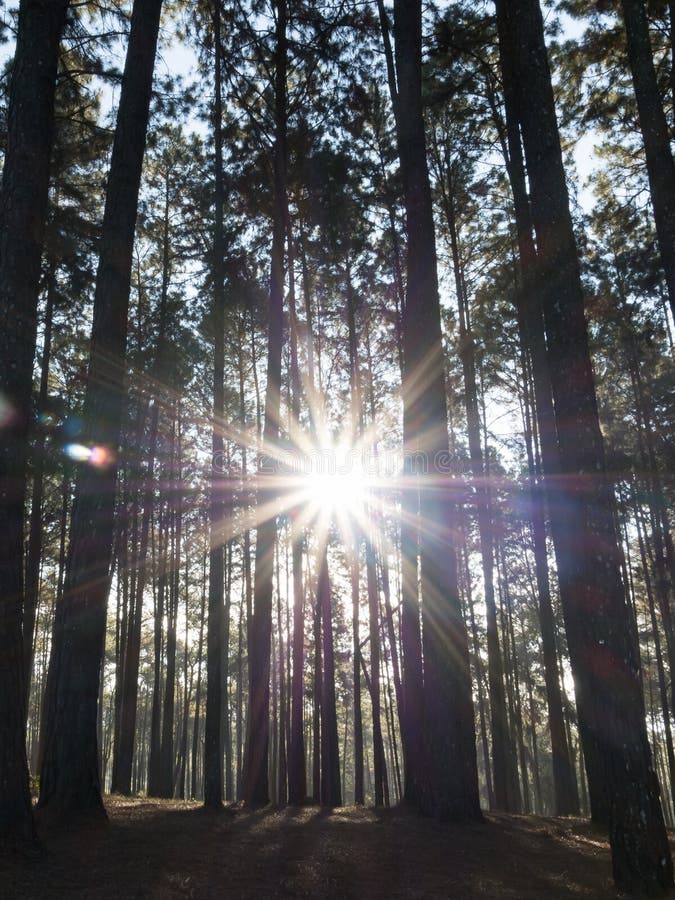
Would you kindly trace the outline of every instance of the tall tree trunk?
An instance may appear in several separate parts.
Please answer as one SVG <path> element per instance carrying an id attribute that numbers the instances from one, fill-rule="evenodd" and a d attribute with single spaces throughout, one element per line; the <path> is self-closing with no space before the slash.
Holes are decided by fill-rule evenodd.
<path id="1" fill-rule="evenodd" d="M 204 758 L 204 803 L 208 808 L 221 809 L 223 793 L 223 679 L 224 625 L 224 544 L 223 533 L 225 525 L 224 474 L 224 341 L 225 315 L 223 138 L 222 133 L 222 80 L 220 0 L 215 0 L 213 16 L 215 67 L 214 138 L 215 146 L 215 208 L 213 263 L 213 325 L 214 359 L 211 481 L 209 505 L 209 533 L 210 539 L 207 650 L 207 679 Z"/>
<path id="2" fill-rule="evenodd" d="M 277 593 L 278 660 L 279 707 L 278 722 L 278 766 L 277 789 L 277 804 L 286 805 L 288 794 L 287 771 L 286 709 L 287 711 L 286 688 L 287 682 L 285 668 L 285 654 L 283 634 L 283 626 L 281 596 L 280 589 Z"/>
<path id="3" fill-rule="evenodd" d="M 290 523 L 293 578 L 293 622 L 291 695 L 291 718 L 288 751 L 288 802 L 295 805 L 304 803 L 306 793 L 306 768 L 303 726 L 304 682 L 304 596 L 302 572 L 304 538 L 298 518 L 298 510 L 292 510 Z M 288 225 L 289 296 L 289 309 L 291 328 L 291 428 L 296 429 L 299 424 L 301 393 L 301 384 L 298 363 L 298 329 L 297 324 L 294 265 L 295 257 L 292 230 L 289 220 Z M 313 403 L 314 383 L 311 325 L 311 316 L 308 322 L 308 377 L 310 398 Z M 309 297 L 305 295 L 305 302 L 310 303 Z"/>
<path id="4" fill-rule="evenodd" d="M 485 602 L 488 661 L 488 675 L 495 805 L 497 809 L 516 811 L 510 786 L 514 779 L 509 751 L 509 733 L 504 685 L 504 669 L 498 634 L 494 587 L 493 530 L 490 489 L 481 443 L 477 386 L 475 346 L 462 270 L 455 207 L 455 191 L 450 160 L 444 166 L 447 180 L 447 188 L 442 178 L 444 206 L 449 229 L 459 316 L 459 353 L 462 363 L 468 438 L 476 499 Z"/>
<path id="5" fill-rule="evenodd" d="M 305 801 L 306 794 L 306 769 L 304 739 L 304 597 L 302 578 L 303 544 L 302 539 L 297 533 L 292 532 L 293 605 L 292 679 L 291 688 L 291 719 L 288 760 L 289 803 L 297 805 Z"/>
<path id="6" fill-rule="evenodd" d="M 381 721 L 379 602 L 375 553 L 371 535 L 366 533 L 366 568 L 369 617 L 369 638 L 371 662 L 370 689 L 372 716 L 374 786 L 374 800 L 376 808 L 384 804 L 384 786 L 386 771 Z M 354 642 L 354 714 L 355 734 L 354 751 L 355 773 L 355 803 L 363 803 L 363 742 L 360 690 L 357 668 L 360 656 L 359 623 L 359 542 L 361 524 L 355 521 L 353 527 L 352 593 Z M 348 318 L 352 436 L 352 446 L 363 437 L 364 423 L 362 390 L 360 385 L 358 338 L 356 323 L 356 300 L 352 283 L 350 262 L 348 258 L 346 266 L 347 308 Z M 357 719 L 360 732 L 357 737 Z M 360 787 L 360 797 L 356 790 Z M 356 707 L 358 700 L 358 718 Z"/>
<path id="7" fill-rule="evenodd" d="M 536 256 L 517 110 L 517 76 L 514 60 L 503 53 L 500 58 L 505 101 L 508 148 L 505 159 L 513 195 L 519 253 L 521 262 L 521 280 L 515 293 L 525 382 L 527 386 L 526 362 L 529 355 L 533 372 L 535 402 L 541 451 L 547 473 L 552 477 L 558 471 L 559 461 L 543 322 L 536 283 Z M 552 746 L 552 758 L 556 809 L 559 815 L 572 815 L 578 813 L 578 798 L 574 768 L 564 726 L 557 659 L 553 610 L 551 599 L 546 546 L 544 496 L 548 489 L 548 480 L 543 486 L 535 483 L 536 470 L 532 443 L 532 429 L 527 429 L 526 438 L 532 507 L 531 525 L 533 537 L 549 723 Z"/>
<path id="8" fill-rule="evenodd" d="M 226 548 L 224 626 L 223 642 L 224 658 L 223 715 L 224 765 L 224 788 L 226 801 L 232 801 L 234 797 L 232 746 L 232 735 L 230 711 L 230 675 L 229 660 L 232 583 L 232 568 L 233 542 L 229 538 Z"/>
<path id="9" fill-rule="evenodd" d="M 128 633 L 126 638 L 119 725 L 115 749 L 112 779 L 112 791 L 128 795 L 131 791 L 131 781 L 134 753 L 134 742 L 137 714 L 143 599 L 147 578 L 147 563 L 150 529 L 154 505 L 154 468 L 158 425 L 159 403 L 156 397 L 152 412 L 147 469 L 145 480 L 144 500 L 138 549 L 134 546 L 132 555 L 135 565 L 135 578 L 128 617 Z M 142 440 L 142 422 L 137 429 L 139 444 Z"/>
<path id="10" fill-rule="evenodd" d="M 84 406 L 85 440 L 104 450 L 104 465 L 83 464 L 78 473 L 71 523 L 71 535 L 63 597 L 56 615 L 49 681 L 44 760 L 41 773 L 40 805 L 62 812 L 81 810 L 103 810 L 97 761 L 96 711 L 110 577 L 117 468 L 116 458 L 124 399 L 126 341 L 133 240 L 162 0 L 135 0 L 107 188 L 95 295 L 90 362 Z"/>
<path id="11" fill-rule="evenodd" d="M 656 574 L 655 588 L 666 641 L 671 685 L 671 700 L 675 700 L 675 633 L 669 595 L 675 585 L 672 566 L 668 566 L 668 557 L 672 550 L 666 500 L 658 464 L 652 423 L 654 419 L 653 401 L 645 387 L 637 351 L 634 326 L 630 320 L 630 313 L 621 281 L 619 283 L 622 342 L 627 351 L 638 429 L 638 447 L 649 497 L 650 515 Z"/>
<path id="12" fill-rule="evenodd" d="M 499 548 L 499 555 L 501 563 L 502 581 L 504 598 L 506 609 L 507 630 L 503 633 L 504 643 L 508 649 L 510 643 L 510 669 L 512 674 L 514 689 L 514 699 L 515 725 L 512 724 L 517 742 L 522 784 L 522 812 L 528 815 L 531 811 L 530 798 L 530 789 L 526 761 L 522 708 L 517 650 L 513 620 L 513 613 L 510 590 L 504 555 L 503 543 Z"/>
<path id="13" fill-rule="evenodd" d="M 360 604 L 360 524 L 354 520 L 351 529 L 350 564 L 351 599 L 352 607 L 352 651 L 354 756 L 354 805 L 364 805 L 363 721 L 361 695 Z M 352 284 L 350 262 L 347 258 L 345 269 L 348 331 L 350 384 L 351 441 L 353 446 L 361 430 L 361 401 L 358 368 L 355 298 Z"/>
<path id="14" fill-rule="evenodd" d="M 447 414 L 432 204 L 426 157 L 421 85 L 421 2 L 396 1 L 394 7 L 395 56 L 399 91 L 399 151 L 405 200 L 408 239 L 407 296 L 403 319 L 404 366 L 403 392 L 404 410 L 404 453 L 423 454 L 428 469 L 415 476 L 420 485 L 420 559 L 424 630 L 424 755 L 413 759 L 416 801 L 422 811 L 443 818 L 480 819 L 473 711 L 467 637 L 458 590 L 456 553 L 453 541 L 453 511 L 448 493 L 439 490 L 438 477 L 431 467 L 448 470 Z M 409 608 L 413 612 L 417 583 Z"/>
<path id="15" fill-rule="evenodd" d="M 153 536 L 153 555 L 157 572 L 153 585 L 154 607 L 154 642 L 153 681 L 150 734 L 148 760 L 147 793 L 151 796 L 159 796 L 161 789 L 160 762 L 161 754 L 161 726 L 164 648 L 164 616 L 167 603 L 166 593 L 167 571 L 167 527 L 165 523 L 166 515 L 162 497 L 160 495 L 158 521 Z"/>
<path id="16" fill-rule="evenodd" d="M 32 370 L 36 343 L 40 266 L 48 197 L 49 166 L 54 125 L 54 102 L 59 44 L 65 23 L 68 0 L 46 3 L 35 0 L 21 0 L 9 103 L 7 140 L 0 197 L 0 359 L 0 391 L 12 414 L 9 425 L 0 430 L 0 649 L 0 783 L 4 786 L 0 803 L 0 838 L 32 839 L 33 830 L 24 734 L 26 689 L 22 634 L 24 510 L 29 431 L 32 418 Z"/>
<path id="17" fill-rule="evenodd" d="M 535 459 L 533 451 L 533 438 L 529 413 L 526 412 L 526 445 L 529 479 L 530 525 L 535 565 L 539 622 L 541 631 L 549 731 L 551 740 L 555 805 L 554 809 L 557 815 L 579 815 L 579 802 L 574 767 L 565 732 L 557 659 L 556 631 L 551 594 L 546 543 L 545 509 L 541 483 L 537 482 Z M 527 331 L 521 326 L 521 340 L 524 348 Z M 524 370 L 523 379 L 527 386 L 528 373 Z M 529 396 L 525 400 L 525 409 L 528 410 Z"/>
<path id="18" fill-rule="evenodd" d="M 176 497 L 176 455 L 175 434 L 176 426 L 174 409 L 174 419 L 170 441 L 170 455 L 168 463 L 169 487 L 168 508 L 170 549 L 168 554 L 169 564 L 167 599 L 166 675 L 163 707 L 159 775 L 159 797 L 169 798 L 173 796 L 174 779 L 173 775 L 175 704 L 177 636 L 177 617 L 179 593 L 180 551 L 181 525 L 179 504 Z"/>
<path id="19" fill-rule="evenodd" d="M 121 718 L 121 709 L 123 690 L 124 664 L 129 627 L 130 605 L 130 595 L 133 591 L 129 553 L 129 526 L 131 522 L 131 541 L 136 537 L 137 502 L 129 509 L 129 467 L 125 464 L 120 475 L 120 507 L 117 514 L 118 524 L 117 550 L 119 573 L 117 588 L 117 600 L 115 618 L 115 672 L 114 695 L 114 733 L 113 738 L 115 753 L 119 744 L 119 734 Z M 133 499 L 137 501 L 137 496 Z"/>
<path id="20" fill-rule="evenodd" d="M 657 668 L 657 673 L 664 726 L 671 797 L 675 808 L 675 753 L 673 747 L 670 710 L 668 703 L 665 672 L 663 662 L 660 638 L 655 608 L 651 579 L 641 521 L 640 511 L 636 507 L 635 517 L 641 561 L 642 565 L 649 610 Z"/>
<path id="21" fill-rule="evenodd" d="M 321 611 L 323 669 L 321 683 L 321 804 L 328 807 L 341 806 L 341 792 L 335 687 L 335 673 L 333 637 L 332 595 L 328 569 L 327 547 L 325 543 L 320 550 L 319 570 L 317 581 L 317 602 Z"/>
<path id="22" fill-rule="evenodd" d="M 258 525 L 255 556 L 254 609 L 250 632 L 249 659 L 250 696 L 242 798 L 249 804 L 265 804 L 269 802 L 268 764 L 270 695 L 269 691 L 273 582 L 273 555 L 276 531 L 276 518 L 272 515 Z M 272 454 L 279 434 L 280 399 L 283 328 L 284 249 L 287 214 L 287 69 L 286 0 L 276 0 L 275 101 L 275 141 L 273 155 L 274 205 L 269 308 L 269 329 L 263 454 Z M 266 469 L 273 469 L 273 459 L 263 455 L 259 464 L 260 483 L 258 505 L 262 510 L 271 499 L 270 490 L 262 490 Z"/>
<path id="23" fill-rule="evenodd" d="M 353 748 L 354 770 L 354 805 L 364 805 L 363 758 L 363 726 L 361 696 L 360 633 L 359 625 L 360 617 L 360 596 L 359 547 L 357 535 L 357 527 L 355 523 L 352 531 L 349 563 L 350 567 L 350 576 L 352 619 L 352 668 L 353 690 Z"/>
<path id="24" fill-rule="evenodd" d="M 672 865 L 659 799 L 658 783 L 651 763 L 641 685 L 639 653 L 621 574 L 611 486 L 607 481 L 584 312 L 579 263 L 569 205 L 545 43 L 542 14 L 537 0 L 518 0 L 509 4 L 497 0 L 501 52 L 515 62 L 518 78 L 518 108 L 531 190 L 532 214 L 537 238 L 538 264 L 561 469 L 550 517 L 559 521 L 554 532 L 568 645 L 577 692 L 579 719 L 585 754 L 595 753 L 602 762 L 609 813 L 609 831 L 616 885 L 630 892 L 656 892 L 672 887 Z M 589 780 L 596 777 L 596 768 L 587 765 Z"/>
<path id="25" fill-rule="evenodd" d="M 164 407 L 161 386 L 166 384 L 169 377 L 168 352 L 168 296 L 171 272 L 170 241 L 170 176 L 167 171 L 165 182 L 162 252 L 162 274 L 159 307 L 159 318 L 156 351 L 152 366 L 152 383 L 157 387 L 153 395 L 147 451 L 147 468 L 144 483 L 144 505 L 140 537 L 132 552 L 135 579 L 123 671 L 121 712 L 113 765 L 112 790 L 124 794 L 130 794 L 135 731 L 137 714 L 138 682 L 140 659 L 143 598 L 147 577 L 147 561 L 150 526 L 153 514 L 155 494 L 155 468 L 159 430 L 160 413 Z M 147 409 L 147 405 L 137 427 L 137 437 L 140 451 Z"/>
<path id="26" fill-rule="evenodd" d="M 186 799 L 186 780 L 188 761 L 188 736 L 189 716 L 194 674 L 194 666 L 189 666 L 189 618 L 188 613 L 190 593 L 189 570 L 189 552 L 186 545 L 185 570 L 185 622 L 183 664 L 184 683 L 183 688 L 183 702 L 181 735 L 178 759 L 178 770 L 175 781 L 175 796 L 180 799 Z M 188 679 L 188 668 L 191 670 Z"/>
<path id="27" fill-rule="evenodd" d="M 651 197 L 659 249 L 667 286 L 671 312 L 675 318 L 675 167 L 671 150 L 669 130 L 659 92 L 649 34 L 646 4 L 643 0 L 621 0 L 627 40 L 627 47 L 644 146 Z"/>
<path id="28" fill-rule="evenodd" d="M 465 596 L 465 603 L 468 609 L 477 688 L 481 744 L 485 769 L 486 789 L 489 808 L 493 808 L 495 804 L 491 766 L 487 733 L 487 720 L 483 695 L 484 671 L 475 616 L 469 560 L 464 522 L 462 517 L 461 531 L 462 541 L 462 558 L 464 578 Z"/>
<path id="29" fill-rule="evenodd" d="M 374 782 L 374 803 L 377 808 L 385 803 L 385 791 L 387 776 L 381 721 L 381 652 L 379 618 L 379 601 L 375 553 L 370 534 L 366 540 L 366 565 L 369 614 L 369 637 L 371 672 L 370 676 L 371 686 L 370 692 L 372 712 L 373 756 Z"/>
<path id="30" fill-rule="evenodd" d="M 244 672 L 243 649 L 245 630 L 248 647 L 252 602 L 252 584 L 250 530 L 246 526 L 242 541 L 242 562 L 243 574 L 240 600 L 237 647 L 237 685 L 236 724 L 237 741 L 236 748 L 236 796 L 239 800 L 242 796 L 244 709 Z M 240 424 L 243 431 L 246 423 L 246 412 L 243 351 L 246 322 L 244 313 L 240 320 L 239 371 Z M 242 469 L 241 474 L 242 492 L 246 496 L 248 489 L 248 474 L 247 449 L 245 441 L 241 446 Z M 248 500 L 245 507 L 248 511 Z"/>
<path id="31" fill-rule="evenodd" d="M 28 710 L 33 663 L 35 621 L 39 596 L 40 565 L 42 556 L 43 534 L 42 522 L 44 486 L 45 452 L 45 432 L 39 429 L 33 450 L 34 467 L 32 484 L 28 547 L 26 560 L 23 629 L 25 709 Z M 48 383 L 52 336 L 54 299 L 56 291 L 56 278 L 55 265 L 52 263 L 47 274 L 44 338 L 42 353 L 40 383 L 37 405 L 38 414 L 44 410 L 48 394 Z"/>
<path id="32" fill-rule="evenodd" d="M 322 660 L 321 637 L 321 622 L 322 614 L 318 587 L 315 593 L 315 601 L 313 613 L 314 676 L 313 687 L 312 744 L 312 799 L 315 804 L 319 804 L 321 800 L 321 714 L 322 692 Z"/>
<path id="33" fill-rule="evenodd" d="M 197 661 L 197 680 L 195 700 L 195 711 L 193 729 L 191 759 L 191 782 L 190 795 L 192 799 L 196 799 L 198 791 L 198 757 L 202 685 L 202 663 L 205 619 L 206 601 L 206 569 L 207 557 L 205 553 L 203 562 L 201 605 Z"/>

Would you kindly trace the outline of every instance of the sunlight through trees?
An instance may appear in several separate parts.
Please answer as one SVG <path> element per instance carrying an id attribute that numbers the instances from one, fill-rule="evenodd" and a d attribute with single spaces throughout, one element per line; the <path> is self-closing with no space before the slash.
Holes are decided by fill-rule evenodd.
<path id="1" fill-rule="evenodd" d="M 668 892 L 673 880 L 666 828 L 675 826 L 675 677 L 673 497 L 674 97 L 673 4 L 560 2 L 497 0 L 494 4 L 393 2 L 312 4 L 303 0 L 80 3 L 21 0 L 2 12 L 6 65 L 0 97 L 0 609 L 0 845 L 17 847 L 33 841 L 42 821 L 105 820 L 109 794 L 197 800 L 212 810 L 292 805 L 403 807 L 468 829 L 487 812 L 590 817 L 610 838 L 614 883 L 631 894 Z M 595 148 L 581 176 L 573 163 L 578 146 Z"/>

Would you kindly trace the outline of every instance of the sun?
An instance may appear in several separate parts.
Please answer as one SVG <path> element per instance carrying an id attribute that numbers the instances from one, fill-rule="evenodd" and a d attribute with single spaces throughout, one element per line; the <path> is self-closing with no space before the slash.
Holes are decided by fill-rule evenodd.
<path id="1" fill-rule="evenodd" d="M 335 521 L 339 525 L 345 525 L 351 522 L 363 520 L 368 506 L 371 487 L 367 472 L 360 453 L 352 447 L 344 445 L 335 445 L 330 448 L 306 454 L 300 489 L 303 503 L 313 516 L 326 522 Z"/>
<path id="2" fill-rule="evenodd" d="M 362 468 L 342 463 L 329 468 L 316 467 L 305 476 L 305 490 L 309 499 L 319 507 L 328 511 L 354 513 L 360 509 L 365 499 L 367 488 L 366 480 Z"/>
<path id="3" fill-rule="evenodd" d="M 395 499 L 396 475 L 383 470 L 382 462 L 371 429 L 359 434 L 349 427 L 333 432 L 323 423 L 308 433 L 297 426 L 289 430 L 288 438 L 280 442 L 276 453 L 266 460 L 269 474 L 278 473 L 274 490 L 277 499 L 270 502 L 263 514 L 282 511 L 292 515 L 298 527 L 313 531 L 323 540 L 336 538 L 351 543 L 356 535 L 371 534 Z M 313 414 L 314 421 L 321 423 L 321 409 Z"/>

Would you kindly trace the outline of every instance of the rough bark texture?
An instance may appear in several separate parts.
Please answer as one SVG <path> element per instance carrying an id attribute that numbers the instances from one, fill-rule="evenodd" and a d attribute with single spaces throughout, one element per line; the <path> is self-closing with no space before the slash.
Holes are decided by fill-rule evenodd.
<path id="1" fill-rule="evenodd" d="M 621 0 L 626 31 L 628 56 L 633 82 L 642 134 L 659 249 L 666 280 L 671 311 L 675 317 L 675 167 L 671 151 L 668 125 L 659 94 L 649 34 L 646 5 L 642 0 Z"/>
<path id="2" fill-rule="evenodd" d="M 25 585 L 23 620 L 24 685 L 26 713 L 27 718 L 34 658 L 34 645 L 36 614 L 39 597 L 40 567 L 43 543 L 43 506 L 45 463 L 45 431 L 39 428 L 33 448 L 33 471 L 28 544 L 26 558 Z M 47 293 L 44 326 L 44 338 L 42 350 L 40 383 L 36 411 L 38 415 L 45 409 L 48 393 L 48 384 L 53 326 L 54 297 L 56 290 L 55 267 L 52 263 L 46 276 L 47 286 Z"/>
<path id="3" fill-rule="evenodd" d="M 132 549 L 133 571 L 137 574 L 132 583 L 132 593 L 123 655 L 119 723 L 116 732 L 111 785 L 112 791 L 124 794 L 130 794 L 137 710 L 143 600 L 148 571 L 148 552 L 150 525 L 153 514 L 155 487 L 155 468 L 159 431 L 159 417 L 163 402 L 161 387 L 166 386 L 169 375 L 168 346 L 168 297 L 171 267 L 170 256 L 170 176 L 167 171 L 165 182 L 162 265 L 162 279 L 160 296 L 157 347 L 152 369 L 152 382 L 157 386 L 152 405 L 146 454 L 147 467 L 144 479 L 138 468 L 138 477 L 144 485 L 144 506 L 141 523 L 140 538 Z M 147 408 L 139 417 L 137 433 L 139 459 L 143 457 L 143 434 Z"/>
<path id="4" fill-rule="evenodd" d="M 298 509 L 293 509 L 290 526 L 292 554 L 293 616 L 291 695 L 291 715 L 289 727 L 288 754 L 288 802 L 296 805 L 304 802 L 306 795 L 306 766 L 304 732 L 304 647 L 305 637 L 303 576 L 302 572 L 304 535 L 301 524 L 298 519 Z M 295 257 L 292 229 L 290 219 L 287 224 L 289 272 L 289 315 L 291 327 L 291 430 L 295 429 L 299 423 L 302 387 L 298 362 L 298 331 L 297 324 L 294 267 Z M 313 360 L 311 354 L 311 315 L 308 321 L 308 373 L 307 378 L 310 397 L 314 392 Z"/>
<path id="5" fill-rule="evenodd" d="M 370 678 L 370 690 L 372 714 L 373 761 L 374 799 L 375 806 L 389 805 L 387 775 L 381 719 L 381 655 L 380 632 L 379 601 L 375 551 L 370 534 L 366 541 L 366 562 L 369 615 L 369 636 L 371 669 Z"/>
<path id="6" fill-rule="evenodd" d="M 0 435 L 0 684 L 0 839 L 33 837 L 24 735 L 25 717 L 25 680 L 22 642 L 23 562 L 23 528 L 29 429 L 31 420 L 32 370 L 36 341 L 40 264 L 47 206 L 50 152 L 52 143 L 58 50 L 68 7 L 68 0 L 21 0 L 9 104 L 7 140 L 0 199 L 0 391 L 3 424 Z"/>
<path id="7" fill-rule="evenodd" d="M 254 608 L 250 631 L 249 660 L 250 695 L 243 784 L 243 799 L 250 804 L 265 804 L 269 802 L 268 764 L 270 691 L 269 687 L 274 559 L 274 547 L 276 532 L 276 520 L 273 516 L 260 524 L 257 532 L 254 583 Z M 263 452 L 272 454 L 279 435 L 280 396 L 283 329 L 284 246 L 286 229 L 287 199 L 286 171 L 287 163 L 286 134 L 287 74 L 286 0 L 277 2 L 277 43 L 275 57 L 275 144 L 273 156 L 274 174 L 274 211 L 269 310 L 269 328 Z M 260 460 L 261 482 L 265 480 L 265 469 L 273 469 L 273 458 Z M 271 498 L 261 485 L 257 504 L 262 509 Z"/>
<path id="8" fill-rule="evenodd" d="M 324 544 L 320 557 L 317 590 L 317 602 L 321 611 L 323 666 L 321 685 L 321 770 L 320 801 L 322 805 L 332 807 L 342 805 L 341 791 L 338 736 L 335 694 L 335 671 L 333 641 L 332 599 L 328 568 L 327 549 Z"/>
<path id="9" fill-rule="evenodd" d="M 292 522 L 293 613 L 291 721 L 289 739 L 288 764 L 288 798 L 290 804 L 302 804 L 306 797 L 306 765 L 304 739 L 304 718 L 303 713 L 304 679 L 304 599 L 302 577 L 302 537 Z"/>
<path id="10" fill-rule="evenodd" d="M 452 257 L 459 314 L 460 336 L 460 354 L 463 372 L 468 437 L 477 508 L 486 613 L 486 629 L 488 660 L 488 676 L 495 808 L 508 811 L 518 811 L 514 788 L 517 778 L 509 751 L 509 731 L 504 684 L 504 668 L 498 633 L 494 585 L 493 531 L 490 490 L 480 436 L 481 428 L 478 401 L 475 348 L 461 266 L 455 211 L 454 192 L 451 169 L 448 164 L 447 171 L 448 184 L 443 193 L 447 221 L 450 233 Z"/>
<path id="11" fill-rule="evenodd" d="M 96 717 L 112 554 L 118 442 L 124 398 L 127 324 L 133 241 L 161 6 L 161 0 L 135 0 L 107 189 L 96 285 L 89 370 L 83 416 L 85 424 L 84 442 L 105 449 L 104 465 L 82 464 L 77 477 L 64 589 L 56 614 L 46 698 L 45 749 L 41 773 L 40 805 L 61 813 L 102 809 L 97 750 Z"/>
<path id="12" fill-rule="evenodd" d="M 538 299 L 536 253 L 526 180 L 517 108 L 517 73 L 515 69 L 515 54 L 506 53 L 500 58 L 506 117 L 506 149 L 508 175 L 513 195 L 520 264 L 520 282 L 515 293 L 520 339 L 525 363 L 529 357 L 533 375 L 535 404 L 541 450 L 546 470 L 551 477 L 558 471 L 559 461 L 552 402 L 550 374 L 547 361 L 543 319 Z M 530 473 L 531 523 L 536 572 L 549 725 L 552 749 L 552 762 L 556 810 L 559 815 L 579 814 L 579 803 L 574 768 L 565 731 L 558 670 L 554 620 L 548 573 L 544 507 L 547 482 L 543 486 L 535 482 L 534 456 L 531 435 L 527 442 L 528 462 Z M 501 43 L 510 39 L 502 8 L 498 8 L 498 23 Z M 522 376 L 527 379 L 526 364 Z"/>
<path id="13" fill-rule="evenodd" d="M 519 84 L 518 108 L 531 192 L 532 215 L 537 239 L 538 264 L 561 469 L 551 515 L 558 523 L 556 539 L 562 602 L 584 746 L 595 755 L 597 768 L 602 770 L 609 808 L 609 828 L 615 882 L 630 893 L 658 893 L 672 886 L 672 867 L 646 731 L 639 668 L 639 655 L 621 574 L 611 486 L 607 479 L 587 337 L 578 255 L 571 220 L 541 14 L 537 0 L 519 0 L 508 5 L 498 0 L 497 7 L 514 44 L 502 43 L 501 52 L 515 52 Z M 596 768 L 588 765 L 589 782 L 596 777 Z"/>
<path id="14" fill-rule="evenodd" d="M 224 185 L 223 181 L 221 36 L 220 3 L 216 2 L 213 20 L 215 53 L 215 93 L 214 116 L 215 144 L 215 220 L 212 268 L 213 272 L 213 309 L 214 355 L 212 455 L 209 512 L 209 529 L 210 539 L 207 649 L 207 681 L 204 754 L 204 802 L 207 807 L 218 809 L 222 806 L 223 786 L 223 712 L 224 594 L 224 552 L 223 533 L 225 516 L 224 487 L 224 443 L 223 436 L 224 414 L 224 339 L 225 317 L 224 254 Z"/>
<path id="15" fill-rule="evenodd" d="M 414 800 L 423 812 L 443 818 L 463 819 L 480 817 L 473 714 L 466 628 L 462 615 L 458 588 L 452 498 L 448 477 L 439 471 L 448 460 L 447 416 L 431 193 L 427 166 L 421 94 L 421 2 L 396 1 L 394 8 L 395 55 L 398 84 L 398 141 L 405 201 L 408 239 L 407 294 L 403 318 L 404 374 L 403 386 L 405 454 L 409 458 L 416 452 L 422 467 L 417 475 L 409 466 L 411 480 L 419 482 L 421 524 L 419 543 L 424 631 L 423 740 L 408 733 L 408 763 L 413 767 Z M 407 704 L 404 695 L 405 728 L 418 727 Z M 407 616 L 414 615 L 416 592 L 410 583 Z M 408 581 L 413 571 L 413 547 L 408 545 Z M 410 759 L 410 750 L 420 740 L 424 751 Z M 411 486 L 404 493 L 415 493 Z"/>
<path id="16" fill-rule="evenodd" d="M 136 566 L 136 573 L 128 617 L 128 632 L 126 638 L 119 725 L 115 747 L 112 776 L 112 791 L 127 795 L 131 793 L 134 746 L 138 700 L 138 678 L 140 663 L 141 635 L 143 597 L 148 571 L 147 562 L 150 526 L 154 502 L 154 472 L 158 425 L 159 405 L 156 400 L 152 412 L 148 450 L 148 464 L 145 481 L 144 504 L 141 522 L 139 549 L 134 548 L 133 556 Z"/>
<path id="17" fill-rule="evenodd" d="M 354 768 L 354 804 L 364 805 L 364 765 L 363 722 L 361 692 L 360 608 L 360 550 L 361 538 L 359 525 L 354 521 L 351 528 L 350 559 L 350 570 L 352 613 L 352 666 L 353 688 L 353 746 Z M 355 299 L 351 276 L 351 267 L 348 259 L 345 269 L 346 281 L 349 356 L 350 390 L 350 408 L 352 435 L 352 441 L 356 442 L 356 436 L 360 433 L 361 403 L 358 375 L 358 349 L 357 344 Z"/>

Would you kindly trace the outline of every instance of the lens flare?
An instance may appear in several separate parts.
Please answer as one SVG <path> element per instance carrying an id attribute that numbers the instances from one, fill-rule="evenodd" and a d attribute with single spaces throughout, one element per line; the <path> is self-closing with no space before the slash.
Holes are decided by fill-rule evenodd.
<path id="1" fill-rule="evenodd" d="M 0 428 L 8 426 L 13 419 L 15 411 L 13 406 L 9 400 L 0 392 Z"/>
<path id="2" fill-rule="evenodd" d="M 112 453 L 108 448 L 101 446 L 93 446 L 89 447 L 85 445 L 77 443 L 69 443 L 64 448 L 64 453 L 72 460 L 76 462 L 86 462 L 97 468 L 102 468 L 111 464 L 114 458 Z"/>
<path id="3" fill-rule="evenodd" d="M 84 462 L 88 461 L 90 453 L 90 449 L 82 444 L 71 443 L 64 446 L 64 453 L 72 460 L 76 462 Z"/>
<path id="4" fill-rule="evenodd" d="M 367 489 L 366 476 L 358 454 L 349 449 L 338 446 L 329 451 L 310 455 L 308 459 L 308 466 L 303 478 L 303 489 L 308 501 L 312 502 L 323 512 L 336 512 L 356 515 L 361 509 Z"/>
<path id="5" fill-rule="evenodd" d="M 103 446 L 95 446 L 90 449 L 89 461 L 93 466 L 101 468 L 110 465 L 113 461 L 113 454 L 109 449 Z"/>

